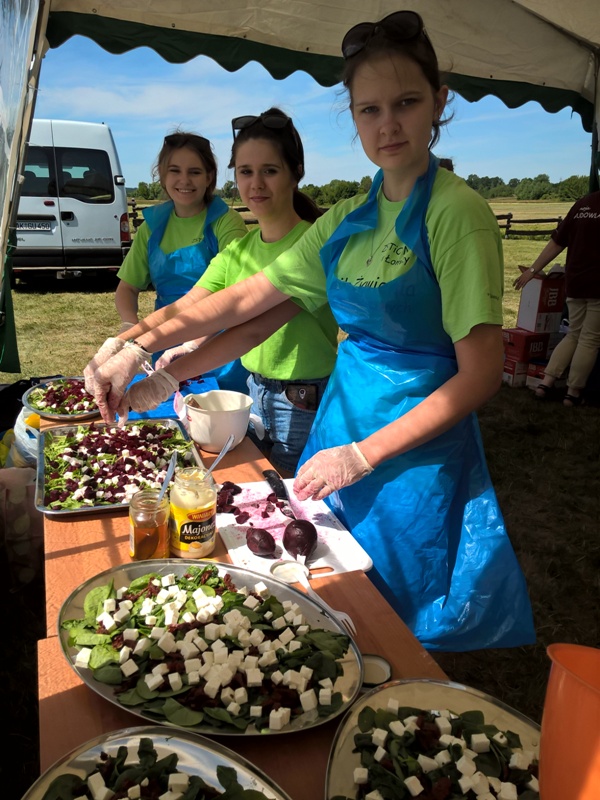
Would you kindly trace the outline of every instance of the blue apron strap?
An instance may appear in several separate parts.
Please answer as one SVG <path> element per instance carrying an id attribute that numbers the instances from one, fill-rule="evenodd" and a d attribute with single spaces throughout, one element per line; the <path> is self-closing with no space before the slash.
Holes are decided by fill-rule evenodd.
<path id="1" fill-rule="evenodd" d="M 207 209 L 202 241 L 199 246 L 203 252 L 206 266 L 219 251 L 219 245 L 217 237 L 212 228 L 212 223 L 228 212 L 229 208 L 225 202 L 220 197 L 213 197 L 210 204 Z"/>
<path id="2" fill-rule="evenodd" d="M 402 210 L 397 218 L 395 226 L 396 234 L 401 242 L 405 244 L 428 269 L 433 277 L 435 277 L 431 260 L 429 243 L 426 226 L 426 210 L 429 203 L 438 167 L 439 161 L 436 156 L 430 154 L 428 170 L 418 178 Z"/>
<path id="3" fill-rule="evenodd" d="M 158 205 L 144 208 L 142 212 L 144 219 L 150 228 L 153 235 L 156 232 L 161 232 L 161 239 L 174 206 L 172 200 Z"/>
<path id="4" fill-rule="evenodd" d="M 379 170 L 373 180 L 366 202 L 355 209 L 346 216 L 320 249 L 320 257 L 326 273 L 329 265 L 336 263 L 347 241 L 351 235 L 373 229 L 377 226 L 377 194 L 383 180 L 383 171 Z"/>

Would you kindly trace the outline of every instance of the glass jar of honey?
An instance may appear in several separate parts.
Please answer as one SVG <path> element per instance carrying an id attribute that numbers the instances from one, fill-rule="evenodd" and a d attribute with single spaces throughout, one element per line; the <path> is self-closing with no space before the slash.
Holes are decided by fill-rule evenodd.
<path id="1" fill-rule="evenodd" d="M 148 489 L 136 492 L 131 498 L 129 506 L 130 534 L 129 556 L 134 560 L 159 559 L 168 558 L 170 554 L 169 539 L 169 500 L 166 494 L 158 504 L 159 489 Z"/>
<path id="2" fill-rule="evenodd" d="M 195 467 L 180 469 L 176 474 L 170 496 L 170 546 L 172 556 L 187 558 L 202 558 L 212 553 L 216 542 L 216 514 L 217 492 L 212 476 L 205 477 L 205 471 Z"/>

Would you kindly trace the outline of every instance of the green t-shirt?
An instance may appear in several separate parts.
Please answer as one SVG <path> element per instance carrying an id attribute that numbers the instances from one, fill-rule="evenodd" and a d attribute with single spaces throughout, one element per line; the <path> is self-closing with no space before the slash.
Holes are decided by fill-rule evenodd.
<path id="1" fill-rule="evenodd" d="M 312 313 L 303 310 L 260 345 L 251 350 L 241 358 L 243 366 L 249 371 L 274 380 L 306 380 L 323 378 L 331 373 L 336 359 L 338 326 L 326 302 Z M 268 243 L 263 242 L 258 228 L 251 231 L 243 239 L 235 241 L 213 259 L 196 285 L 215 293 L 256 273 L 296 243 L 310 227 L 310 223 L 304 221 L 299 223 L 284 237 L 276 242 Z"/>
<path id="2" fill-rule="evenodd" d="M 145 289 L 151 284 L 148 260 L 148 243 L 151 233 L 149 225 L 144 221 L 136 233 L 131 247 L 117 275 L 120 279 L 141 290 Z M 170 215 L 160 246 L 164 254 L 170 254 L 176 250 L 190 246 L 202 240 L 206 214 L 206 208 L 201 213 L 189 218 L 178 217 L 173 209 Z M 245 236 L 247 229 L 240 213 L 231 209 L 212 223 L 213 231 L 217 239 L 220 253 L 232 240 Z"/>
<path id="3" fill-rule="evenodd" d="M 479 323 L 502 325 L 503 263 L 502 243 L 497 222 L 488 204 L 459 177 L 443 168 L 438 170 L 426 216 L 432 264 L 441 290 L 443 326 L 454 343 L 463 338 Z M 358 195 L 353 198 L 339 202 L 315 222 L 311 229 L 295 246 L 265 268 L 264 273 L 274 286 L 291 297 L 308 310 L 314 311 L 327 302 L 325 277 L 319 256 L 320 249 L 347 214 L 366 201 L 366 195 Z M 412 268 L 416 256 L 395 236 L 394 221 L 404 204 L 389 202 L 380 190 L 378 197 L 379 218 L 376 230 L 352 236 L 341 255 L 337 268 L 336 276 L 357 286 L 374 287 L 389 281 Z"/>

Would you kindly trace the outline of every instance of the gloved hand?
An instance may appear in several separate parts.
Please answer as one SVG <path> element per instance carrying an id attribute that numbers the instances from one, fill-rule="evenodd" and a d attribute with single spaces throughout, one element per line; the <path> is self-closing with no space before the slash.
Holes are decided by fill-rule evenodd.
<path id="1" fill-rule="evenodd" d="M 356 482 L 373 471 L 373 469 L 355 442 L 350 444 L 331 448 L 318 452 L 301 467 L 294 482 L 293 489 L 299 500 L 304 500 L 310 498 L 317 500 L 323 499 L 332 493 Z"/>
<path id="2" fill-rule="evenodd" d="M 135 383 L 130 387 L 125 396 L 129 406 L 136 412 L 141 412 L 154 409 L 169 398 L 173 393 L 179 389 L 179 383 L 176 379 L 163 369 L 159 369 L 151 374 L 143 380 Z"/>
<path id="3" fill-rule="evenodd" d="M 94 374 L 95 386 L 94 395 L 103 420 L 110 423 L 115 422 L 115 414 L 119 407 L 127 386 L 144 361 L 150 360 L 150 354 L 141 347 L 131 342 L 127 342 L 123 349 L 98 368 Z"/>
<path id="4" fill-rule="evenodd" d="M 189 341 L 165 351 L 157 361 L 155 367 L 157 370 L 164 368 L 177 359 L 197 349 L 197 345 L 193 341 Z"/>
<path id="5" fill-rule="evenodd" d="M 131 322 L 123 321 L 119 329 L 119 334 L 123 333 L 135 326 L 136 323 Z"/>
<path id="6" fill-rule="evenodd" d="M 95 394 L 95 387 L 94 374 L 97 369 L 125 346 L 125 340 L 115 337 L 111 337 L 106 340 L 92 359 L 85 368 L 83 373 L 85 381 L 85 385 L 86 391 L 91 394 Z"/>

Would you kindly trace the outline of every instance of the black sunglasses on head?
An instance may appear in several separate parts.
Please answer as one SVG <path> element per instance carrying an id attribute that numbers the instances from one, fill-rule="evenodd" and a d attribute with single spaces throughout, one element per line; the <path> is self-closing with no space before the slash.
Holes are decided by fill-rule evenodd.
<path id="1" fill-rule="evenodd" d="M 273 129 L 282 129 L 293 122 L 290 117 L 266 113 L 258 116 L 250 115 L 237 117 L 232 120 L 233 137 L 236 138 L 236 131 L 247 129 L 256 123 L 261 122 L 265 127 Z"/>
<path id="2" fill-rule="evenodd" d="M 180 133 L 176 132 L 176 133 L 169 134 L 164 137 L 164 144 L 170 146 L 178 147 L 187 142 L 195 140 L 210 147 L 210 141 L 204 137 L 197 134 Z"/>
<path id="3" fill-rule="evenodd" d="M 406 10 L 392 13 L 377 23 L 366 22 L 357 24 L 346 33 L 342 43 L 342 54 L 345 59 L 351 58 L 361 52 L 376 35 L 383 35 L 390 40 L 401 41 L 409 41 L 421 36 L 432 46 L 430 41 L 425 31 L 422 18 L 416 12 Z"/>

